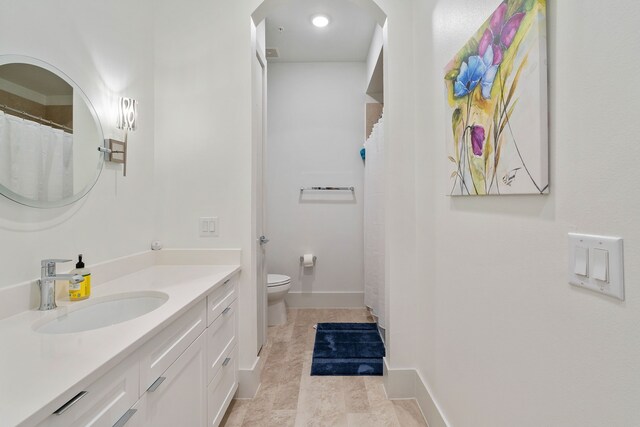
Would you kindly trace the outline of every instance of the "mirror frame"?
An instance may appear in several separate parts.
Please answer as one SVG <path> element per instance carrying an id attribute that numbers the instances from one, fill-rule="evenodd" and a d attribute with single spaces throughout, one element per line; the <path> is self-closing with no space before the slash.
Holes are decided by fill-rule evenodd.
<path id="1" fill-rule="evenodd" d="M 69 76 L 53 65 L 41 60 L 29 56 L 12 54 L 2 54 L 0 57 L 0 66 L 8 64 L 19 63 L 37 66 L 50 72 L 67 82 L 86 104 L 97 126 L 99 134 L 102 136 L 101 140 L 96 141 L 96 152 L 104 143 L 104 133 L 101 123 L 94 107 L 85 93 Z M 70 205 L 78 201 L 87 195 L 97 183 L 103 169 L 105 160 L 103 154 L 99 152 L 98 159 L 97 171 L 94 178 L 83 188 L 72 196 L 58 201 L 40 201 L 28 198 L 14 192 L 0 183 L 0 194 L 6 198 L 25 206 L 44 209 L 49 208 L 56 208 Z"/>

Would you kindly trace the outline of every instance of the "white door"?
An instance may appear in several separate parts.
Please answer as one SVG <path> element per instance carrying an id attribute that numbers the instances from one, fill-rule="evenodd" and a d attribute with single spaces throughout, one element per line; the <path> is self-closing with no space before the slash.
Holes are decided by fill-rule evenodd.
<path id="1" fill-rule="evenodd" d="M 205 335 L 203 332 L 162 375 L 158 381 L 152 385 L 146 393 L 146 425 L 156 427 L 174 427 L 179 426 L 202 427 L 206 425 L 207 406 L 206 397 L 206 388 L 207 384 Z"/>
<path id="2" fill-rule="evenodd" d="M 266 116 L 266 60 L 260 51 L 256 49 L 252 64 L 252 117 L 253 126 L 252 133 L 254 152 L 254 168 L 256 187 L 255 213 L 256 223 L 256 275 L 257 297 L 257 348 L 259 353 L 266 340 L 267 321 L 266 317 L 267 293 L 267 273 L 266 248 L 268 241 L 265 230 L 265 208 L 264 159 Z"/>

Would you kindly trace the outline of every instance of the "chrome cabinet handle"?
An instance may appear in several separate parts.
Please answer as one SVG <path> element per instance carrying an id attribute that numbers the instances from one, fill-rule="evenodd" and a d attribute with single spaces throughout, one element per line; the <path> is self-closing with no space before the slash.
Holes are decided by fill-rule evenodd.
<path id="1" fill-rule="evenodd" d="M 153 392 L 166 380 L 166 377 L 162 377 L 161 375 L 146 391 Z"/>
<path id="2" fill-rule="evenodd" d="M 231 360 L 232 359 L 227 357 L 224 361 L 223 360 L 222 367 L 223 367 L 227 366 Z"/>
<path id="3" fill-rule="evenodd" d="M 81 391 L 67 402 L 55 411 L 53 414 L 57 415 L 61 415 L 63 414 L 70 408 L 84 397 L 88 392 L 89 391 Z"/>
<path id="4" fill-rule="evenodd" d="M 259 243 L 262 245 L 267 244 L 269 241 L 269 239 L 265 236 L 264 235 L 259 238 Z"/>
<path id="5" fill-rule="evenodd" d="M 123 427 L 133 416 L 137 411 L 137 409 L 130 409 L 112 426 L 115 427 Z"/>
<path id="6" fill-rule="evenodd" d="M 229 284 L 229 283 L 231 280 L 232 279 L 227 279 L 223 284 L 223 286 Z"/>
<path id="7" fill-rule="evenodd" d="M 223 315 L 228 313 L 231 309 L 230 305 L 229 307 L 225 308 L 222 313 Z"/>

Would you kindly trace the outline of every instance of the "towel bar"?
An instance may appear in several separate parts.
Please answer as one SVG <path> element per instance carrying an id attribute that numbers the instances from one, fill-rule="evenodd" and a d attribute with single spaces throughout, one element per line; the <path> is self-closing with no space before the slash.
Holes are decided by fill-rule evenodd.
<path id="1" fill-rule="evenodd" d="M 350 191 L 354 193 L 355 189 L 352 185 L 351 187 L 302 187 L 300 188 L 300 192 L 309 191 Z"/>

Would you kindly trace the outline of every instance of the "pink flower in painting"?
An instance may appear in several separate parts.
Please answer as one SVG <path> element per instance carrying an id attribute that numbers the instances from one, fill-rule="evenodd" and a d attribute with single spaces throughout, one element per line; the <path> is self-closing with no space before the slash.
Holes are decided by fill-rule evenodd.
<path id="1" fill-rule="evenodd" d="M 485 140 L 485 131 L 483 127 L 475 125 L 471 127 L 471 135 L 472 149 L 475 156 L 482 156 L 484 144 Z"/>
<path id="2" fill-rule="evenodd" d="M 489 46 L 493 46 L 493 65 L 499 65 L 503 59 L 504 51 L 510 47 L 525 15 L 525 12 L 518 12 L 513 14 L 508 20 L 506 18 L 507 8 L 507 3 L 503 2 L 493 14 L 490 20 L 489 28 L 486 29 L 480 41 L 478 51 L 480 56 L 484 55 Z"/>

